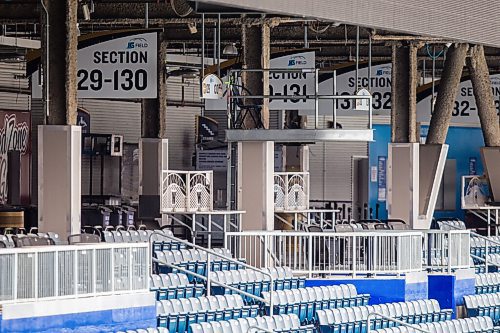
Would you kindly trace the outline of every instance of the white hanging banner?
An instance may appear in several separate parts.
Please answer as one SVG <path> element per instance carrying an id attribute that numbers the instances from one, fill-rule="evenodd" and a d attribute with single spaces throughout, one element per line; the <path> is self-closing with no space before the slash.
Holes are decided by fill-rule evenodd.
<path id="1" fill-rule="evenodd" d="M 270 60 L 270 65 L 271 69 L 284 69 L 283 73 L 275 71 L 269 72 L 270 95 L 275 96 L 310 95 L 314 95 L 316 77 L 315 76 L 315 51 L 309 51 L 278 57 Z M 272 99 L 269 103 L 269 110 L 314 110 L 315 106 L 315 101 L 311 99 Z M 285 70 L 293 70 L 288 72 Z"/>
<path id="2" fill-rule="evenodd" d="M 90 45 L 78 48 L 77 61 L 77 92 L 78 98 L 110 99 L 149 98 L 157 98 L 158 67 L 157 58 L 158 51 L 157 44 L 157 32 L 147 32 L 145 33 L 131 34 L 121 37 L 114 38 L 113 34 L 96 37 L 96 40 L 105 40 L 101 42 L 93 43 L 91 38 L 85 41 Z M 36 70 L 32 75 L 33 98 L 41 98 L 41 86 L 39 82 L 39 74 Z"/>
<path id="3" fill-rule="evenodd" d="M 467 125 L 480 126 L 478 111 L 474 95 L 472 84 L 470 80 L 461 81 L 452 112 L 452 116 L 451 123 L 458 125 L 462 124 Z M 421 97 L 417 104 L 417 121 L 425 123 L 430 123 L 432 106 L 432 89 L 428 83 L 429 87 L 421 93 Z M 497 112 L 497 115 L 500 111 L 500 74 L 490 75 L 491 86 Z M 435 89 L 435 97 L 437 97 L 438 86 Z"/>
<path id="4" fill-rule="evenodd" d="M 202 82 L 202 97 L 200 98 L 207 99 L 222 99 L 223 97 L 223 84 L 221 80 L 214 74 L 210 74 L 205 76 Z"/>

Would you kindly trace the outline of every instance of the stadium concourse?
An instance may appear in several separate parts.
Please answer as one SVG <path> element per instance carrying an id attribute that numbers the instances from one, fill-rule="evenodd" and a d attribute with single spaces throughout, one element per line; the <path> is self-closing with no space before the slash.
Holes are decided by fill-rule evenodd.
<path id="1" fill-rule="evenodd" d="M 491 1 L 447 0 L 434 1 L 328 0 L 0 0 L 0 333 L 243 333 L 500 332 L 500 20 Z"/>

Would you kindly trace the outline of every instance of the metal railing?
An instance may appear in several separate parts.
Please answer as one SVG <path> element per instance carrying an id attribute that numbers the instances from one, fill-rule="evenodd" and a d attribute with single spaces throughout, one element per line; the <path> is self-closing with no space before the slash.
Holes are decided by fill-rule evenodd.
<path id="1" fill-rule="evenodd" d="M 309 172 L 274 172 L 274 203 L 276 212 L 289 211 L 299 211 L 309 209 Z"/>
<path id="2" fill-rule="evenodd" d="M 162 171 L 161 188 L 161 209 L 162 213 L 179 212 L 213 211 L 213 171 L 176 171 L 168 170 Z"/>
<path id="3" fill-rule="evenodd" d="M 0 304 L 32 301 L 42 299 L 56 299 L 97 296 L 111 294 L 118 294 L 149 290 L 149 279 L 151 258 L 147 243 L 124 243 L 108 244 L 75 245 L 53 246 L 26 248 L 0 249 Z"/>
<path id="4" fill-rule="evenodd" d="M 311 276 L 315 275 L 344 274 L 356 276 L 356 274 L 375 274 L 400 275 L 411 272 L 422 271 L 422 233 L 417 231 L 386 231 L 380 232 L 349 232 L 345 233 L 315 232 L 249 231 L 226 233 L 225 246 L 236 256 L 244 256 L 248 262 L 258 267 L 289 266 L 295 274 Z"/>
<path id="5" fill-rule="evenodd" d="M 470 239 L 471 235 L 469 230 L 428 230 L 423 232 L 424 241 L 423 250 L 423 262 L 424 268 L 436 271 L 446 272 L 450 273 L 457 269 L 470 268 Z"/>
<path id="6" fill-rule="evenodd" d="M 212 240 L 215 238 L 222 241 L 225 233 L 232 231 L 241 231 L 242 219 L 243 215 L 247 212 L 243 211 L 224 211 L 219 211 L 202 212 L 184 213 L 166 213 L 167 216 L 172 219 L 173 222 L 184 226 L 190 230 L 193 243 L 198 244 L 200 243 L 202 237 L 206 238 L 206 244 L 208 248 L 212 248 Z"/>
<path id="7" fill-rule="evenodd" d="M 175 269 L 198 278 L 206 282 L 206 288 L 207 296 L 210 296 L 211 292 L 211 285 L 215 285 L 232 290 L 232 291 L 266 304 L 270 306 L 270 314 L 273 315 L 273 299 L 267 300 L 261 297 L 254 295 L 242 290 L 213 279 L 210 273 L 215 272 L 210 270 L 212 260 L 215 258 L 219 258 L 236 264 L 247 269 L 253 270 L 260 273 L 268 278 L 270 283 L 269 291 L 272 293 L 274 290 L 274 278 L 270 273 L 236 259 L 225 256 L 210 249 L 202 247 L 187 241 L 171 236 L 156 232 L 154 232 L 150 236 L 149 243 L 150 247 L 154 241 L 155 236 L 161 236 L 161 238 L 180 243 L 197 250 L 206 252 L 207 256 L 207 275 L 205 276 L 196 273 L 188 270 L 177 265 L 161 261 L 155 258 L 152 260 L 158 263 Z"/>

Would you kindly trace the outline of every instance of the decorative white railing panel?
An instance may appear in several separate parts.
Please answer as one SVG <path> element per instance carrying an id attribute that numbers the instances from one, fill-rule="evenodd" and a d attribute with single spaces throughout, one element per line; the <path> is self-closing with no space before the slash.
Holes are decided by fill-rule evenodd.
<path id="1" fill-rule="evenodd" d="M 302 211 L 309 208 L 309 173 L 305 172 L 274 172 L 274 197 L 275 211 L 279 212 L 284 211 Z"/>
<path id="2" fill-rule="evenodd" d="M 273 231 L 226 232 L 225 248 L 229 248 L 235 257 L 246 257 L 247 262 L 258 267 L 289 266 L 295 274 L 312 276 L 335 274 L 347 274 L 352 275 L 365 274 L 401 275 L 411 272 L 422 271 L 422 255 L 423 233 L 419 231 L 397 231 L 349 232 L 340 233 L 332 232 L 295 232 Z"/>
<path id="3" fill-rule="evenodd" d="M 161 195 L 161 210 L 163 213 L 182 212 L 207 212 L 213 210 L 213 171 L 173 171 L 169 170 L 162 172 Z"/>
<path id="4" fill-rule="evenodd" d="M 24 248 L 0 249 L 0 304 L 32 301 L 39 299 L 50 299 L 88 297 L 112 294 L 121 294 L 149 290 L 149 280 L 151 256 L 148 247 L 148 243 L 128 243 L 105 244 L 98 244 L 51 246 Z"/>

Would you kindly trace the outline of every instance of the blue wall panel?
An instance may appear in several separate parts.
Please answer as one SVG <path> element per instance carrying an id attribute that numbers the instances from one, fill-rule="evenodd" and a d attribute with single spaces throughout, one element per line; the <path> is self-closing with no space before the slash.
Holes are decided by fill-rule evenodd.
<path id="1" fill-rule="evenodd" d="M 359 294 L 371 294 L 369 303 L 370 305 L 383 303 L 407 301 L 421 299 L 427 299 L 427 282 L 409 283 L 408 284 L 405 278 L 361 278 L 359 279 L 349 279 L 341 280 L 337 279 L 333 280 L 323 279 L 308 279 L 306 282 L 306 287 L 323 286 L 345 284 L 354 284 Z"/>
<path id="2" fill-rule="evenodd" d="M 448 156 L 447 159 L 452 159 L 456 160 L 457 169 L 456 178 L 456 210 L 452 211 L 435 211 L 435 217 L 451 217 L 464 218 L 464 213 L 461 209 L 460 195 L 461 191 L 461 177 L 465 175 L 469 175 L 469 165 L 470 158 L 475 158 L 476 162 L 476 173 L 480 175 L 483 173 L 483 168 L 480 155 L 480 148 L 484 146 L 483 136 L 480 128 L 458 127 L 450 127 L 448 133 L 446 142 L 449 146 Z M 388 157 L 388 144 L 390 140 L 391 133 L 389 125 L 374 125 L 374 141 L 369 144 L 369 157 L 370 167 L 377 167 L 379 156 Z M 370 194 L 369 203 L 374 212 L 378 203 L 379 205 L 379 218 L 383 219 L 387 218 L 386 202 L 378 200 L 378 182 L 370 182 Z M 421 126 L 421 137 L 427 137 L 428 126 Z"/>
<path id="3" fill-rule="evenodd" d="M 36 332 L 39 333 L 84 333 L 113 332 L 121 330 L 156 327 L 156 309 L 153 305 L 146 307 L 139 307 L 80 313 L 51 316 L 3 320 L 0 318 L 0 333 L 6 333 Z"/>

